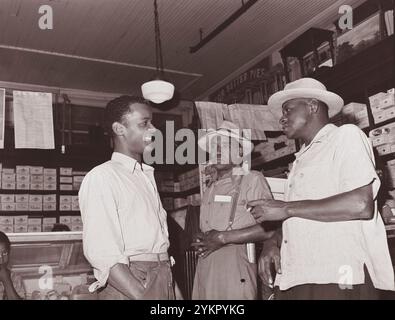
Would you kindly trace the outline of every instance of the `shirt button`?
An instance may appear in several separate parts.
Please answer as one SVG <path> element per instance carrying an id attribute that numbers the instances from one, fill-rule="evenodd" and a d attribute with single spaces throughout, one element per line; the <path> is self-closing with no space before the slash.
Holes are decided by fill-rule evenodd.
<path id="1" fill-rule="evenodd" d="M 284 244 L 287 244 L 289 242 L 286 240 L 284 240 Z"/>
<path id="2" fill-rule="evenodd" d="M 304 174 L 302 173 L 300 173 L 300 177 L 303 178 Z"/>
<path id="3" fill-rule="evenodd" d="M 289 184 L 289 188 L 292 188 L 292 184 Z"/>

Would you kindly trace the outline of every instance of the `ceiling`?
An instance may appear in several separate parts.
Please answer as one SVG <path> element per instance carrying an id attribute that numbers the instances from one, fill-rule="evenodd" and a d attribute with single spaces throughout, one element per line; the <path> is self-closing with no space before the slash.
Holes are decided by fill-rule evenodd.
<path id="1" fill-rule="evenodd" d="M 140 85 L 154 76 L 155 48 L 153 29 L 153 0 L 0 0 L 0 81 L 12 82 L 115 93 L 141 94 Z M 158 0 L 160 25 L 166 75 L 185 99 L 201 99 L 228 79 L 232 79 L 240 71 L 255 63 L 271 50 L 280 48 L 287 42 L 311 26 L 318 27 L 333 21 L 341 4 L 346 3 L 352 5 L 362 1 L 354 0 L 260 0 L 231 25 L 194 54 L 189 53 L 189 48 L 199 42 L 199 29 L 202 28 L 204 36 L 211 32 L 241 6 L 242 0 Z M 39 16 L 38 9 L 45 3 L 53 8 L 53 30 L 41 30 L 38 25 Z"/>

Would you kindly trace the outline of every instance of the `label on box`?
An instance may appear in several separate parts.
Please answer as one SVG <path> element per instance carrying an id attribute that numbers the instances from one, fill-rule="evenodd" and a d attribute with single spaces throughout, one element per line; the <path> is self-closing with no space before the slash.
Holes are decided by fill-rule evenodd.
<path id="1" fill-rule="evenodd" d="M 30 173 L 30 166 L 16 166 L 16 173 L 18 174 L 25 175 L 29 175 Z"/>
<path id="2" fill-rule="evenodd" d="M 56 211 L 56 203 L 44 203 L 43 206 L 43 210 L 46 211 Z"/>
<path id="3" fill-rule="evenodd" d="M 2 203 L 1 206 L 1 210 L 4 211 L 15 211 L 15 203 Z"/>
<path id="4" fill-rule="evenodd" d="M 41 224 L 39 225 L 28 225 L 28 229 L 27 227 L 29 234 L 31 232 L 42 232 L 42 228 Z"/>
<path id="5" fill-rule="evenodd" d="M 60 184 L 60 190 L 63 191 L 69 191 L 73 190 L 73 185 L 69 184 Z"/>
<path id="6" fill-rule="evenodd" d="M 68 167 L 61 167 L 60 170 L 60 175 L 62 175 L 71 176 L 72 174 L 72 168 Z"/>
<path id="7" fill-rule="evenodd" d="M 15 185 L 15 183 L 7 182 L 2 182 L 2 189 L 9 190 L 15 190 L 16 183 Z"/>
<path id="8" fill-rule="evenodd" d="M 15 202 L 15 195 L 13 194 L 4 194 L 0 195 L 0 201 L 3 203 L 7 203 L 11 202 L 11 203 Z"/>
<path id="9" fill-rule="evenodd" d="M 28 217 L 27 215 L 25 216 L 15 216 L 14 219 L 14 224 L 17 225 L 27 225 L 28 223 Z"/>
<path id="10" fill-rule="evenodd" d="M 60 216 L 59 219 L 59 223 L 64 224 L 70 224 L 71 222 L 71 217 L 69 216 Z"/>
<path id="11" fill-rule="evenodd" d="M 72 196 L 70 195 L 61 195 L 59 198 L 60 205 L 61 204 L 71 204 L 72 202 Z"/>
<path id="12" fill-rule="evenodd" d="M 33 175 L 42 175 L 43 173 L 43 167 L 39 166 L 31 166 L 30 169 L 30 174 Z"/>
<path id="13" fill-rule="evenodd" d="M 14 228 L 14 232 L 17 233 L 24 233 L 28 232 L 28 226 L 26 225 L 15 225 Z"/>
<path id="14" fill-rule="evenodd" d="M 71 204 L 60 204 L 59 206 L 59 210 L 62 211 L 71 211 Z"/>
<path id="15" fill-rule="evenodd" d="M 391 145 L 385 144 L 386 145 L 382 145 L 378 147 L 377 146 L 377 151 L 379 155 L 383 155 L 391 153 Z"/>
<path id="16" fill-rule="evenodd" d="M 30 181 L 32 184 L 37 183 L 43 183 L 44 181 L 44 176 L 42 175 L 31 175 L 30 177 Z"/>
<path id="17" fill-rule="evenodd" d="M 30 175 L 21 174 L 17 174 L 16 177 L 17 184 L 18 183 L 30 183 Z"/>
<path id="18" fill-rule="evenodd" d="M 29 203 L 42 203 L 43 201 L 43 196 L 41 195 L 29 195 Z"/>
<path id="19" fill-rule="evenodd" d="M 40 218 L 28 218 L 28 225 L 41 225 L 42 223 L 42 219 Z"/>
<path id="20" fill-rule="evenodd" d="M 43 171 L 44 175 L 47 176 L 56 176 L 57 174 L 57 169 L 55 168 L 44 168 Z"/>
<path id="21" fill-rule="evenodd" d="M 0 216 L 0 224 L 3 225 L 13 225 L 14 223 L 14 217 L 12 216 Z"/>
<path id="22" fill-rule="evenodd" d="M 30 184 L 28 183 L 17 183 L 17 190 L 30 190 Z"/>
<path id="23" fill-rule="evenodd" d="M 44 190 L 56 190 L 57 188 L 56 183 L 44 183 Z"/>
<path id="24" fill-rule="evenodd" d="M 73 177 L 60 177 L 60 183 L 72 183 L 73 181 Z"/>
<path id="25" fill-rule="evenodd" d="M 44 176 L 44 183 L 55 183 L 57 182 L 57 178 L 56 176 L 52 176 L 48 175 L 49 176 Z"/>
<path id="26" fill-rule="evenodd" d="M 18 211 L 29 211 L 29 204 L 26 202 L 22 203 L 16 203 L 15 210 Z"/>
<path id="27" fill-rule="evenodd" d="M 43 209 L 43 204 L 41 203 L 29 203 L 29 211 L 42 211 Z"/>
<path id="28" fill-rule="evenodd" d="M 14 227 L 11 225 L 0 225 L 0 231 L 4 232 L 5 233 L 13 233 Z"/>
<path id="29" fill-rule="evenodd" d="M 44 187 L 43 183 L 32 183 L 34 184 L 30 184 L 30 189 L 33 190 L 43 190 L 44 188 Z"/>

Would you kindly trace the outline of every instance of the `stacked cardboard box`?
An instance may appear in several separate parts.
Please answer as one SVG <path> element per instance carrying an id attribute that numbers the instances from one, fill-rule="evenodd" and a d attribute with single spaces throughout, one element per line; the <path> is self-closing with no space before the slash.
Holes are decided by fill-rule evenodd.
<path id="1" fill-rule="evenodd" d="M 367 108 L 366 104 L 364 104 L 352 102 L 346 105 L 342 108 L 342 112 L 341 112 L 343 123 L 349 123 L 357 125 L 361 129 L 369 127 L 369 122 Z"/>
<path id="2" fill-rule="evenodd" d="M 390 119 L 395 119 L 395 89 L 390 89 L 385 93 L 381 92 L 369 97 L 369 100 L 375 124 L 378 124 Z"/>
<path id="3" fill-rule="evenodd" d="M 268 138 L 268 142 L 263 142 L 255 147 L 254 151 L 262 153 L 260 157 L 256 159 L 254 159 L 252 165 L 254 166 L 256 162 L 260 162 L 261 161 L 266 162 L 270 161 L 292 154 L 296 152 L 296 145 L 294 140 L 289 140 L 284 134 L 276 138 Z"/>
<path id="4" fill-rule="evenodd" d="M 376 148 L 379 155 L 383 155 L 395 152 L 395 122 L 390 124 L 386 125 L 370 131 L 369 133 L 369 137 L 372 143 L 373 147 Z"/>

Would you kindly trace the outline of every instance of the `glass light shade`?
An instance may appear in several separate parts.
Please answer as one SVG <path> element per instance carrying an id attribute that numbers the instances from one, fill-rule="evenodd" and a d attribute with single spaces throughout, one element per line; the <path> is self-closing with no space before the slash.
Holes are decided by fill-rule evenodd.
<path id="1" fill-rule="evenodd" d="M 168 82 L 161 80 L 152 80 L 141 85 L 142 93 L 144 98 L 153 102 L 159 104 L 171 99 L 173 96 L 175 87 L 174 86 L 174 85 Z"/>

